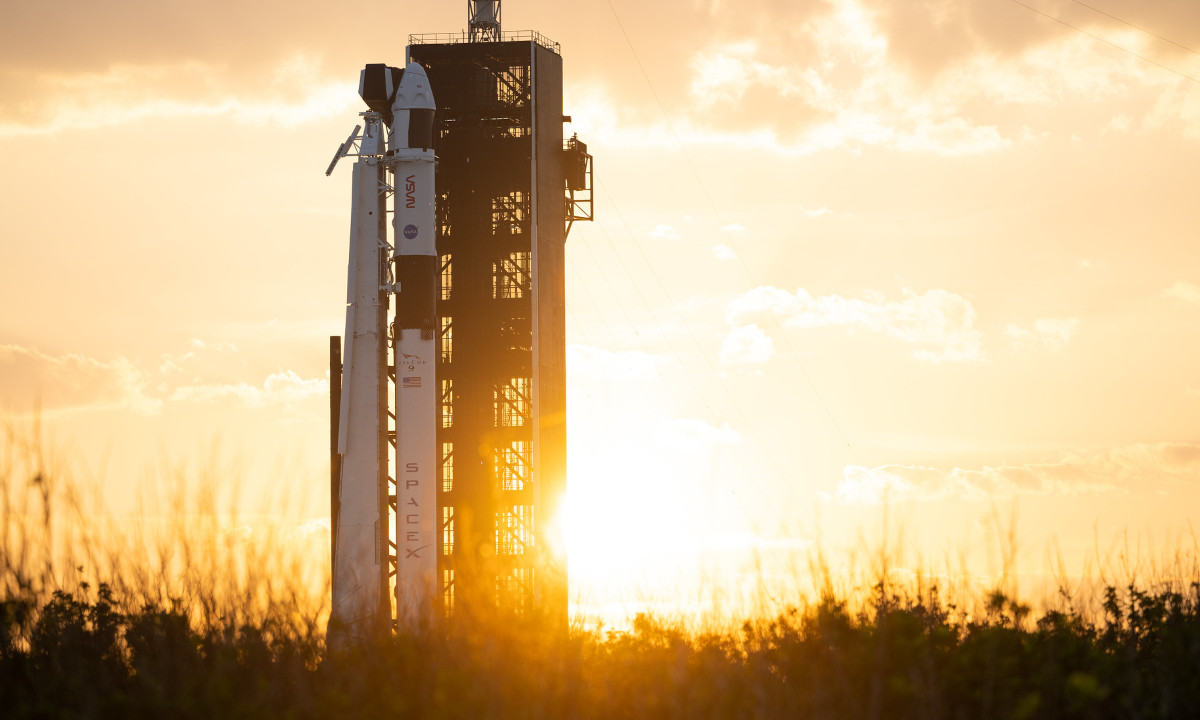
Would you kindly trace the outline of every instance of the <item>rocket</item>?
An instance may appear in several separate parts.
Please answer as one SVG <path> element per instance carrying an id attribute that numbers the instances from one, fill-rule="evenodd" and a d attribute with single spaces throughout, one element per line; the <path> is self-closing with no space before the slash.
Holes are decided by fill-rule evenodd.
<path id="1" fill-rule="evenodd" d="M 386 373 L 387 296 L 381 289 L 383 282 L 381 256 L 386 245 L 385 196 L 381 189 L 385 180 L 384 153 L 385 128 L 378 113 L 364 113 L 365 124 L 358 159 L 353 168 L 351 226 L 347 283 L 345 340 L 341 371 L 341 402 L 337 424 L 338 486 L 334 488 L 338 500 L 336 504 L 330 630 L 331 642 L 377 634 L 387 627 L 390 614 L 387 580 L 387 559 L 379 550 L 387 547 L 386 509 L 386 463 L 387 393 L 379 378 Z M 359 127 L 340 148 L 326 175 L 352 145 Z"/>
<path id="2" fill-rule="evenodd" d="M 437 575 L 438 537 L 436 490 L 438 462 L 437 441 L 439 386 L 435 373 L 440 325 L 436 310 L 439 268 L 435 237 L 435 156 L 432 148 L 434 100 L 424 68 L 410 62 L 401 75 L 392 104 L 387 163 L 393 174 L 393 228 L 397 310 L 393 330 L 395 371 L 396 445 L 396 614 L 398 630 L 414 630 L 427 626 L 432 619 L 440 586 Z"/>
<path id="3" fill-rule="evenodd" d="M 341 372 L 341 405 L 337 420 L 338 477 L 333 563 L 333 598 L 330 621 L 331 643 L 340 644 L 385 630 L 391 623 L 388 547 L 396 547 L 396 629 L 413 631 L 430 625 L 441 586 L 437 579 L 438 535 L 436 493 L 437 467 L 438 386 L 435 371 L 439 324 L 435 304 L 439 278 L 434 218 L 433 98 L 424 69 L 413 62 L 403 69 L 370 63 L 360 74 L 359 93 L 368 106 L 362 137 L 356 128 L 338 150 L 325 175 L 359 142 L 358 160 L 354 166 L 345 343 Z M 389 526 L 387 429 L 388 397 L 387 345 L 394 350 L 396 427 L 395 526 Z M 387 190 L 393 190 L 393 244 L 387 243 Z M 397 312 L 390 333 L 387 322 L 388 294 L 395 294 Z"/>

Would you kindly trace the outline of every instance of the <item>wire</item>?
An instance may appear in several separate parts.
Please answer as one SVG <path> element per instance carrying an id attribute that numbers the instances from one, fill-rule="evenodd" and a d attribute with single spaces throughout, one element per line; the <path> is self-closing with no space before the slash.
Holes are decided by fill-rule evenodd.
<path id="1" fill-rule="evenodd" d="M 1200 52 L 1172 40 L 1149 30 L 1129 22 L 1100 9 L 1087 4 L 1078 0 L 1070 0 L 1074 3 L 1142 32 L 1162 41 L 1170 44 L 1194 54 L 1200 55 Z"/>
<path id="2" fill-rule="evenodd" d="M 1018 0 L 1009 0 L 1012 2 L 1033 12 L 1106 44 L 1116 49 L 1177 75 L 1200 86 L 1200 79 L 1184 73 L 1131 50 L 1061 19 L 1049 14 Z"/>

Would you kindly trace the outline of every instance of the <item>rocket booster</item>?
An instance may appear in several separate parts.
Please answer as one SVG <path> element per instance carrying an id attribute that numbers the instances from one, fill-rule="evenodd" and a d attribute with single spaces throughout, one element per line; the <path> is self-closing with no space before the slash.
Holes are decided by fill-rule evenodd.
<path id="1" fill-rule="evenodd" d="M 395 278 L 398 284 L 396 320 L 393 330 L 396 376 L 396 540 L 397 554 L 396 613 L 398 629 L 417 629 L 431 622 L 440 585 L 437 577 L 438 531 L 436 488 L 439 455 L 437 441 L 439 385 L 435 373 L 440 325 L 436 310 L 439 270 L 435 240 L 434 185 L 435 159 L 432 147 L 434 100 L 424 68 L 410 62 L 400 78 L 392 104 L 388 163 L 394 174 L 393 214 Z"/>
<path id="2" fill-rule="evenodd" d="M 388 624 L 386 557 L 380 557 L 381 538 L 386 547 L 386 533 L 380 538 L 380 513 L 387 511 L 381 495 L 381 459 L 387 460 L 383 437 L 386 427 L 387 397 L 378 380 L 386 368 L 386 298 L 381 291 L 380 255 L 386 231 L 384 198 L 379 189 L 385 177 L 382 161 L 385 131 L 379 114 L 367 113 L 360 155 L 353 169 L 353 194 L 347 287 L 346 322 L 338 444 L 341 465 L 337 533 L 334 544 L 331 632 L 360 637 L 377 633 Z"/>

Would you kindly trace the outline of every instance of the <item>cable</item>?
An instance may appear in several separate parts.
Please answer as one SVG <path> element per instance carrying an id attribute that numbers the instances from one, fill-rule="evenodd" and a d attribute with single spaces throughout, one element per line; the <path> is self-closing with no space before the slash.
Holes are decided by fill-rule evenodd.
<path id="1" fill-rule="evenodd" d="M 1106 44 L 1112 47 L 1179 76 L 1200 86 L 1200 80 L 1124 47 L 1070 23 L 1017 0 L 1010 1 L 1033 12 Z"/>
<path id="2" fill-rule="evenodd" d="M 1194 54 L 1200 55 L 1200 52 L 1165 37 L 1157 34 L 1147 29 L 1131 23 L 1102 10 L 1087 4 L 1078 0 L 1070 0 L 1076 4 L 1086 8 L 1158 39 Z"/>

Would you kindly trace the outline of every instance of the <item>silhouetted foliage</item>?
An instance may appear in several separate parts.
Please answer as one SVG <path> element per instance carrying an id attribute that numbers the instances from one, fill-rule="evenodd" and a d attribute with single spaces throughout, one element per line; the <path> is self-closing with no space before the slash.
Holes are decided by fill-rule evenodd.
<path id="1" fill-rule="evenodd" d="M 1095 614 L 1075 607 L 1065 591 L 1059 607 L 1039 614 L 999 590 L 984 596 L 973 614 L 941 599 L 935 586 L 909 594 L 881 579 L 865 601 L 853 603 L 827 589 L 819 602 L 797 604 L 771 620 L 750 619 L 735 631 L 695 632 L 675 622 L 639 614 L 626 631 L 554 627 L 531 617 L 460 614 L 427 632 L 369 640 L 334 652 L 326 647 L 319 609 L 308 611 L 285 582 L 295 574 L 257 566 L 244 591 L 216 592 L 219 577 L 187 575 L 183 584 L 162 583 L 163 575 L 131 568 L 93 585 L 32 560 L 31 548 L 49 546 L 51 517 L 43 472 L 26 489 L 26 505 L 0 505 L 7 528 L 0 536 L 0 718 L 419 718 L 848 718 L 933 719 L 1191 718 L 1200 706 L 1200 582 L 1108 587 Z M 185 559 L 201 556 L 184 543 Z"/>
<path id="2" fill-rule="evenodd" d="M 695 634 L 645 616 L 636 617 L 629 632 L 551 631 L 535 622 L 512 617 L 503 623 L 448 622 L 435 633 L 380 639 L 333 653 L 325 652 L 321 635 L 289 632 L 287 624 L 235 627 L 209 621 L 203 630 L 181 605 L 120 611 L 109 587 L 55 593 L 27 621 L 13 620 L 0 656 L 0 704 L 6 717 L 309 717 L 564 718 L 663 717 L 750 718 L 1190 718 L 1200 702 L 1200 584 L 1185 591 L 1108 588 L 1103 619 L 1093 622 L 1072 609 L 1049 611 L 1032 621 L 1029 610 L 1000 594 L 989 598 L 985 617 L 958 620 L 934 594 L 917 599 L 881 595 L 857 613 L 836 597 L 790 611 L 766 623 L 747 622 L 738 632 Z M 7 598 L 4 608 L 22 606 Z"/>

